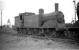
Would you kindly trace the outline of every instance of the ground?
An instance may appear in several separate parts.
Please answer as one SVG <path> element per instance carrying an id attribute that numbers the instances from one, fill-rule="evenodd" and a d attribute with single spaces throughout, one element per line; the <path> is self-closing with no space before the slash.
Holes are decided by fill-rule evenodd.
<path id="1" fill-rule="evenodd" d="M 2 34 L 0 37 L 0 50 L 79 50 L 78 43 L 77 44 L 74 40 L 64 39 L 56 38 L 52 38 L 52 40 L 48 39 L 35 38 L 31 36 L 27 36 L 27 37 L 20 36 L 8 34 Z"/>

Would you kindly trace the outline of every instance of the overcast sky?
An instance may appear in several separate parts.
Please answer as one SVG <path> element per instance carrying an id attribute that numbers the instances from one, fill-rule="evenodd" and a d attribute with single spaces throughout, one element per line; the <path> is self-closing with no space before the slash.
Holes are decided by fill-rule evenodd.
<path id="1" fill-rule="evenodd" d="M 7 20 L 10 19 L 11 20 L 11 24 L 14 24 L 14 17 L 18 15 L 19 13 L 26 12 L 33 12 L 37 14 L 38 14 L 38 10 L 39 8 L 43 8 L 46 14 L 47 13 L 54 12 L 54 5 L 55 3 L 59 3 L 59 10 L 63 12 L 65 17 L 65 21 L 66 23 L 70 23 L 74 17 L 74 5 L 73 0 L 0 0 L 0 2 L 4 2 L 2 3 L 4 8 L 3 9 L 3 24 L 7 24 Z M 78 3 L 78 0 L 77 1 Z"/>

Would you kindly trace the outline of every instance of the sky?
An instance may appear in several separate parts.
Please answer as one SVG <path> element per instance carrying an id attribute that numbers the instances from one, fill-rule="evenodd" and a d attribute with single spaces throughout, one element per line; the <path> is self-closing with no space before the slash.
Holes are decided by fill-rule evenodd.
<path id="1" fill-rule="evenodd" d="M 10 19 L 11 24 L 14 25 L 15 19 L 14 18 L 16 15 L 17 17 L 19 13 L 28 12 L 33 12 L 37 14 L 38 14 L 38 10 L 41 8 L 43 8 L 46 15 L 46 13 L 49 13 L 54 12 L 55 8 L 54 10 L 54 5 L 55 3 L 59 3 L 59 11 L 62 11 L 63 12 L 65 17 L 63 18 L 65 18 L 65 22 L 68 23 L 69 23 L 73 20 L 71 19 L 74 19 L 75 13 L 73 0 L 0 0 L 0 11 L 2 8 L 2 14 L 3 12 L 2 17 L 2 22 L 3 20 L 2 24 L 4 25 L 7 24 L 8 19 Z M 76 0 L 76 4 L 78 1 L 79 0 Z M 1 22 L 1 18 L 0 20 Z M 1 15 L 1 12 L 0 14 Z M 0 17 L 1 17 L 2 16 L 0 16 Z"/>

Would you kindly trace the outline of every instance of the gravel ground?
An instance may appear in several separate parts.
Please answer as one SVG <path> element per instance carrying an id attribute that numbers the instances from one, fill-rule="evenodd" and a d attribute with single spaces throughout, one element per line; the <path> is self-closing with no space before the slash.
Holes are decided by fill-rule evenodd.
<path id="1" fill-rule="evenodd" d="M 65 39 L 53 38 L 53 40 L 41 39 L 34 38 L 30 36 L 28 37 L 14 36 L 6 34 L 2 34 L 4 35 L 0 36 L 0 50 L 79 50 L 78 43 L 76 43 L 71 40 Z"/>

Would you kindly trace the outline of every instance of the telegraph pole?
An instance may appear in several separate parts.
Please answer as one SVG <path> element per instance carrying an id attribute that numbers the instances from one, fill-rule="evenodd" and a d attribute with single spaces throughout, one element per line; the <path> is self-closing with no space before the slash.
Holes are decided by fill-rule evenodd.
<path id="1" fill-rule="evenodd" d="M 76 0 L 72 1 L 74 2 L 75 14 L 75 23 L 76 21 Z"/>
<path id="2" fill-rule="evenodd" d="M 2 9 L 1 11 L 1 29 L 2 27 Z"/>
<path id="3" fill-rule="evenodd" d="M 2 27 L 2 18 L 3 6 L 4 6 L 2 1 L 0 1 L 0 7 L 1 19 L 1 29 Z"/>

